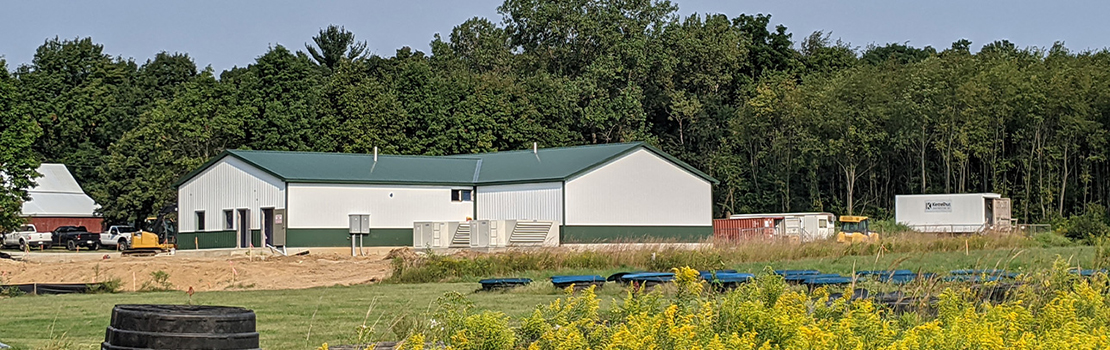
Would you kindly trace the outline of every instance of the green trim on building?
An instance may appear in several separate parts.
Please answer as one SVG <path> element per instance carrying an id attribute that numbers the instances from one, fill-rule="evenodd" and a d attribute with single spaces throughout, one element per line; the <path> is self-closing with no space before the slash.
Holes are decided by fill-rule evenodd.
<path id="1" fill-rule="evenodd" d="M 560 243 L 602 243 L 618 241 L 625 242 L 648 241 L 700 242 L 709 239 L 713 233 L 712 226 L 562 226 Z"/>
<path id="2" fill-rule="evenodd" d="M 178 234 L 177 243 L 178 249 L 198 249 L 197 245 L 199 245 L 199 249 L 220 248 L 235 248 L 236 242 L 235 231 L 210 231 L 208 232 L 184 232 Z"/>
<path id="3" fill-rule="evenodd" d="M 339 247 L 350 246 L 348 229 L 344 228 L 318 229 L 299 229 L 289 228 L 287 232 L 287 247 Z M 412 228 L 398 229 L 372 228 L 369 235 L 363 238 L 363 246 L 367 247 L 378 246 L 411 246 L 413 242 L 413 232 Z"/>
<path id="4" fill-rule="evenodd" d="M 251 230 L 251 242 L 254 248 L 255 247 L 265 247 L 262 243 L 262 237 L 261 230 Z"/>
<path id="5" fill-rule="evenodd" d="M 700 242 L 712 238 L 712 226 L 560 226 L 560 241 L 564 244 L 649 241 Z M 344 228 L 327 228 L 325 229 L 287 229 L 287 247 L 350 247 L 348 230 Z M 199 243 L 199 249 L 220 248 L 236 248 L 236 231 L 213 231 L 211 232 L 200 232 L 178 233 L 178 249 L 196 249 L 194 242 Z M 369 247 L 380 246 L 412 246 L 413 229 L 401 229 L 373 228 L 369 236 L 363 238 L 363 246 Z M 252 240 L 255 247 L 261 247 L 261 234 L 259 230 L 252 230 Z"/>

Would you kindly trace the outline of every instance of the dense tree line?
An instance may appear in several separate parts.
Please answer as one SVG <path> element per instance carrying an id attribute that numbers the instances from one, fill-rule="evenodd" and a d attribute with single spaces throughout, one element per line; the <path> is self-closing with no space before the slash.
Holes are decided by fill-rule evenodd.
<path id="1" fill-rule="evenodd" d="M 818 31 L 796 41 L 783 25 L 771 27 L 770 15 L 680 15 L 670 2 L 653 0 L 595 1 L 506 0 L 500 8 L 502 23 L 476 17 L 457 26 L 445 37 L 435 36 L 429 54 L 402 47 L 391 58 L 366 54 L 366 44 L 338 26 L 323 29 L 301 53 L 277 44 L 249 65 L 220 72 L 198 68 L 187 54 L 160 53 L 142 64 L 109 55 L 89 38 L 46 40 L 29 64 L 0 72 L 1 162 L 7 175 L 26 176 L 17 169 L 37 161 L 66 163 L 112 221 L 136 221 L 176 198 L 172 182 L 219 152 L 229 148 L 365 153 L 377 146 L 386 153 L 437 155 L 519 149 L 536 142 L 545 147 L 646 140 L 722 180 L 714 195 L 715 214 L 814 210 L 892 216 L 894 195 L 911 193 L 996 192 L 1015 199 L 1015 217 L 1027 222 L 1041 222 L 1083 211 L 1088 203 L 1110 203 L 1110 165 L 1105 152 L 1110 114 L 1110 52 L 1071 52 L 1063 45 L 1023 49 L 1005 41 L 989 43 L 973 54 L 972 43 L 961 40 L 942 50 L 894 44 L 857 49 Z M 5 209 L 20 198 L 19 181 L 7 185 L 0 199 Z"/>

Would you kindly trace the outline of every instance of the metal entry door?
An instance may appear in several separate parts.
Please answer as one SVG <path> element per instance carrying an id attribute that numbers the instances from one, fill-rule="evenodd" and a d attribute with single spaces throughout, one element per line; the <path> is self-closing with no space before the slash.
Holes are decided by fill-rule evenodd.
<path id="1" fill-rule="evenodd" d="M 263 225 L 260 231 L 261 236 L 262 234 L 261 241 L 263 246 L 273 245 L 272 236 L 273 238 L 273 227 L 274 223 L 273 208 L 262 208 L 261 211 L 261 224 Z"/>
<path id="2" fill-rule="evenodd" d="M 286 209 L 273 209 L 273 224 L 272 245 L 282 247 L 286 246 L 286 222 L 288 218 L 286 216 Z"/>
<path id="3" fill-rule="evenodd" d="M 238 224 L 239 248 L 247 248 L 252 245 L 250 213 L 248 209 L 238 209 Z"/>

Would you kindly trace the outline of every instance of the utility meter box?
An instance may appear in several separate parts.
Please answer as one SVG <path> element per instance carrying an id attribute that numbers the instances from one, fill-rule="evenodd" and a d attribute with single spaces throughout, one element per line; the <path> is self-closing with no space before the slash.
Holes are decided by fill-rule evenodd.
<path id="1" fill-rule="evenodd" d="M 349 233 L 353 235 L 360 234 L 370 234 L 370 214 L 349 214 Z"/>

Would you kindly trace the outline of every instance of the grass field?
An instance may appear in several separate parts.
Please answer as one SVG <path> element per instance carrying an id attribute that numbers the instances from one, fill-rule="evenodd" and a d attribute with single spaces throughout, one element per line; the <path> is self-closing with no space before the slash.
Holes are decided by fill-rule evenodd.
<path id="1" fill-rule="evenodd" d="M 522 293 L 505 294 L 495 293 L 474 293 L 477 285 L 469 283 L 450 284 L 370 285 L 293 290 L 208 292 L 194 294 L 193 303 L 239 306 L 256 311 L 262 347 L 266 349 L 314 349 L 324 342 L 333 344 L 350 342 L 356 334 L 356 328 L 364 323 L 369 326 L 379 323 L 376 328 L 383 337 L 391 338 L 388 324 L 406 312 L 421 313 L 427 310 L 438 297 L 449 291 L 457 291 L 469 295 L 478 308 L 498 310 L 517 316 L 527 313 L 536 305 L 555 299 L 556 294 Z M 117 304 L 129 303 L 182 304 L 188 300 L 184 292 L 154 292 L 88 295 L 26 296 L 0 300 L 0 341 L 21 349 L 53 348 L 62 349 L 98 349 L 109 321 L 112 307 Z"/>
<path id="2" fill-rule="evenodd" d="M 295 290 L 206 292 L 194 294 L 193 303 L 247 307 L 257 313 L 263 349 L 312 349 L 325 342 L 332 344 L 351 343 L 359 325 L 373 326 L 377 339 L 397 340 L 389 325 L 404 315 L 416 317 L 428 311 L 438 297 L 449 291 L 463 292 L 480 309 L 502 311 L 517 320 L 537 306 L 558 298 L 560 293 L 541 280 L 552 274 L 607 274 L 625 269 L 592 270 L 529 271 L 518 275 L 542 281 L 524 289 L 508 293 L 475 293 L 477 276 L 462 278 L 468 283 L 380 284 Z M 0 341 L 21 349 L 95 349 L 103 338 L 113 305 L 127 303 L 159 303 L 180 304 L 188 301 L 184 292 L 155 292 L 89 295 L 31 296 L 0 299 Z M 1058 257 L 1077 263 L 1086 263 L 1094 257 L 1094 249 L 1090 247 L 1068 247 L 1064 248 L 1021 248 L 960 252 L 887 254 L 883 256 L 850 256 L 777 262 L 752 262 L 731 266 L 742 271 L 759 272 L 767 266 L 792 269 L 813 268 L 826 272 L 845 273 L 855 270 L 897 268 L 941 272 L 958 268 L 1004 268 L 1019 272 L 1048 267 Z M 611 286 L 603 291 L 602 301 L 617 298 L 621 291 Z"/>
<path id="3" fill-rule="evenodd" d="M 838 273 L 845 274 L 861 270 L 906 269 L 924 272 L 943 272 L 955 269 L 975 268 L 980 269 L 1006 269 L 1017 273 L 1029 268 L 1042 268 L 1050 266 L 1058 257 L 1074 264 L 1089 264 L 1095 256 L 1095 248 L 1088 246 L 1079 247 L 1023 248 L 938 252 L 928 252 L 885 254 L 881 256 L 847 256 L 816 258 L 771 262 L 749 262 L 724 265 L 740 272 L 761 273 L 767 265 L 777 269 L 817 269 L 827 273 Z M 533 271 L 527 271 L 501 277 L 525 277 L 540 281 L 554 274 L 568 275 L 585 274 L 598 274 L 606 276 L 615 272 L 643 270 L 638 268 L 622 267 L 618 268 L 588 269 L 568 269 Z M 453 279 L 449 282 L 474 282 L 491 276 L 475 276 L 471 275 Z"/>

